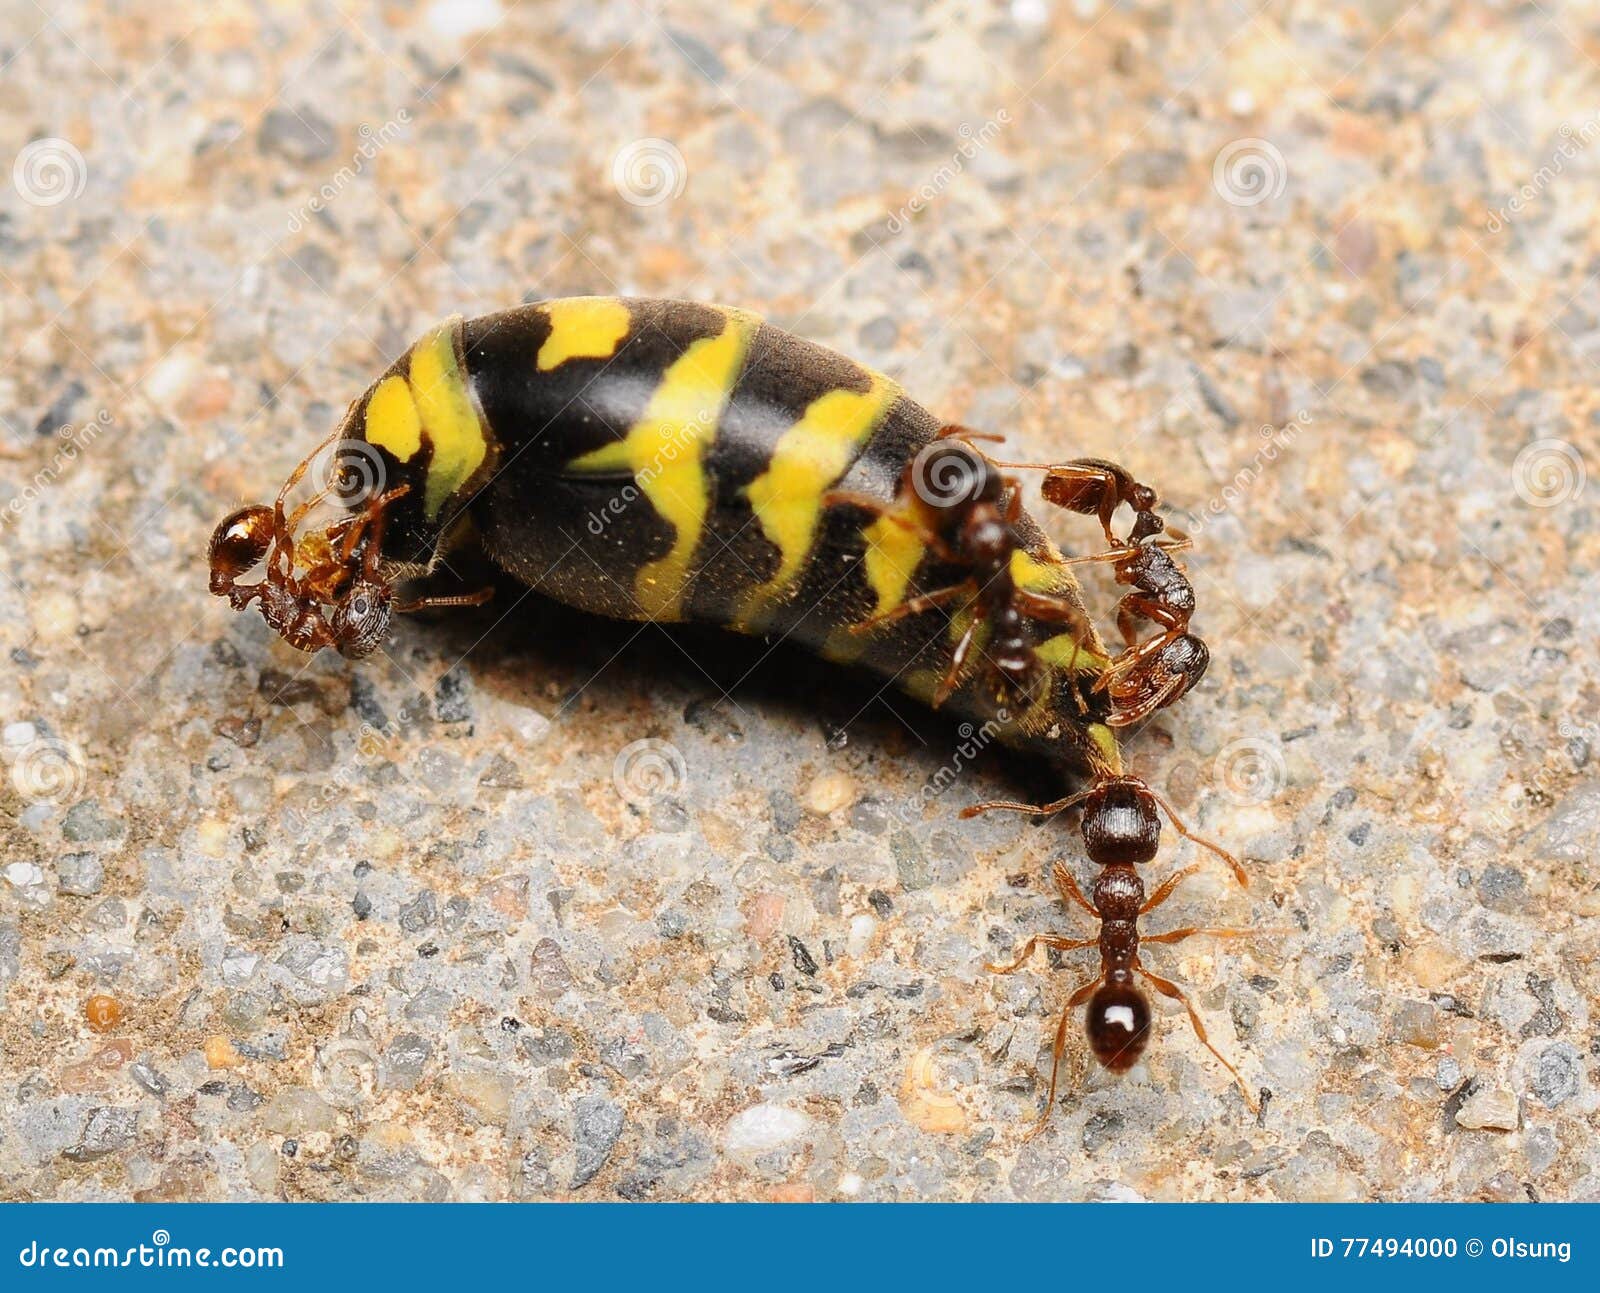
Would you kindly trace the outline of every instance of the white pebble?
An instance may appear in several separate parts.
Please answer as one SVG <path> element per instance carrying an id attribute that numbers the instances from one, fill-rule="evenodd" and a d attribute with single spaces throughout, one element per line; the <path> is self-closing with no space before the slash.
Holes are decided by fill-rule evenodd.
<path id="1" fill-rule="evenodd" d="M 0 734 L 0 738 L 6 746 L 15 748 L 25 746 L 33 742 L 37 736 L 37 728 L 30 722 L 21 721 L 8 724 Z"/>
<path id="2" fill-rule="evenodd" d="M 870 946 L 878 923 L 871 915 L 859 914 L 851 919 L 847 941 L 847 953 L 854 958 L 864 954 Z"/>
<path id="3" fill-rule="evenodd" d="M 729 1152 L 763 1153 L 779 1148 L 802 1137 L 811 1125 L 811 1119 L 802 1112 L 777 1104 L 763 1103 L 742 1111 L 727 1124 L 724 1143 Z"/>
<path id="4" fill-rule="evenodd" d="M 44 872 L 38 864 L 30 862 L 13 862 L 4 868 L 3 874 L 6 882 L 18 889 L 25 889 L 44 884 Z"/>

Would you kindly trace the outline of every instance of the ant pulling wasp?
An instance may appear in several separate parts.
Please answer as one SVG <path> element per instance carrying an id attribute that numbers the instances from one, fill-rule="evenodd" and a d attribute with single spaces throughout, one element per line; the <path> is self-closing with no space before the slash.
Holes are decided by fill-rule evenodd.
<path id="1" fill-rule="evenodd" d="M 1009 975 L 1022 967 L 1038 945 L 1062 951 L 1099 947 L 1100 973 L 1074 991 L 1065 1004 L 1054 1037 L 1049 1095 L 1034 1134 L 1043 1128 L 1053 1110 L 1069 1022 L 1074 1010 L 1087 1001 L 1086 1032 L 1095 1060 L 1114 1073 L 1124 1073 L 1136 1063 L 1150 1039 L 1151 1011 L 1137 980 L 1183 1005 L 1198 1038 L 1232 1075 L 1252 1113 L 1260 1113 L 1260 1103 L 1237 1070 L 1210 1040 L 1198 1012 L 1177 984 L 1144 968 L 1138 952 L 1142 943 L 1173 944 L 1201 934 L 1224 938 L 1244 937 L 1258 931 L 1231 927 L 1185 927 L 1141 937 L 1136 922 L 1165 902 L 1184 879 L 1202 869 L 1196 862 L 1167 877 L 1147 898 L 1137 867 L 1154 859 L 1162 835 L 1157 806 L 1164 810 L 1179 834 L 1225 860 L 1241 887 L 1249 884 L 1239 860 L 1218 845 L 1189 832 L 1168 803 L 1137 776 L 1103 774 L 1087 789 L 1041 807 L 1008 801 L 989 801 L 962 810 L 963 819 L 998 809 L 1047 816 L 1082 803 L 1081 830 L 1088 858 L 1100 867 L 1088 898 L 1064 865 L 1057 860 L 1051 872 L 1061 898 L 1080 907 L 1101 924 L 1098 937 L 1085 939 L 1048 934 L 1030 936 L 1012 962 L 988 965 L 990 972 Z"/>
<path id="2" fill-rule="evenodd" d="M 338 519 L 321 531 L 296 540 L 296 533 L 312 510 L 332 497 L 345 494 L 339 476 L 289 513 L 285 501 L 314 461 L 338 435 L 337 431 L 300 463 L 285 482 L 272 507 L 251 504 L 228 515 L 215 528 L 208 549 L 210 592 L 227 598 L 234 611 L 256 603 L 265 622 L 291 645 L 310 652 L 331 645 L 348 659 L 362 659 L 376 650 L 387 636 L 393 615 L 436 607 L 479 605 L 492 596 L 492 589 L 470 594 L 396 601 L 380 556 L 387 507 L 410 490 L 404 484 L 365 500 L 360 510 Z M 264 577 L 254 584 L 239 583 L 243 577 L 264 564 Z M 302 574 L 294 573 L 302 558 L 311 562 Z"/>
<path id="3" fill-rule="evenodd" d="M 1188 537 L 1175 535 L 1169 539 L 1127 544 L 1098 554 L 1068 559 L 1068 565 L 1111 561 L 1117 582 L 1132 588 L 1117 604 L 1117 623 L 1127 649 L 1114 659 L 1095 685 L 1110 692 L 1115 709 L 1106 722 L 1113 727 L 1130 725 L 1177 701 L 1202 678 L 1210 663 L 1210 652 L 1204 641 L 1187 630 L 1196 605 L 1193 585 L 1170 553 L 1191 546 Z M 1137 626 L 1139 617 L 1157 625 L 1163 631 L 1140 643 Z"/>

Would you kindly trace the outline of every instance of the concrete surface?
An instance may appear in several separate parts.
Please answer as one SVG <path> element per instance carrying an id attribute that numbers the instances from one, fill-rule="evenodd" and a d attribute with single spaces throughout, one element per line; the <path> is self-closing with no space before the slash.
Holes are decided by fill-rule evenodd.
<path id="1" fill-rule="evenodd" d="M 0 3 L 0 44 L 0 374 L 0 1194 L 3 1198 L 1600 1199 L 1597 1112 L 1596 490 L 1600 268 L 1600 28 L 1588 6 L 989 3 L 134 5 Z M 1089 1068 L 1075 1028 L 1054 1124 L 1030 1141 L 1056 1011 L 1089 962 L 995 978 L 981 967 L 1041 928 L 1080 928 L 1045 883 L 1056 856 L 1087 870 L 1068 826 L 955 818 L 972 800 L 1049 788 L 906 701 L 764 645 L 592 623 L 533 602 L 405 624 L 380 659 L 301 658 L 206 594 L 202 545 L 223 510 L 268 494 L 373 374 L 431 321 L 543 296 L 612 291 L 732 301 L 882 367 L 942 414 L 1008 433 L 1017 456 L 1110 455 L 1158 484 L 1197 542 L 1189 562 L 1216 662 L 1206 683 L 1136 738 L 1133 763 L 1199 827 L 1243 852 L 1256 883 L 1242 895 L 1211 868 L 1151 923 L 1256 923 L 1260 937 L 1151 950 L 1192 992 L 1218 1043 L 1271 1098 L 1258 1124 L 1176 1009 L 1162 1009 L 1148 1060 L 1120 1081 Z M 1063 544 L 1097 543 L 1093 527 L 1055 520 Z"/>

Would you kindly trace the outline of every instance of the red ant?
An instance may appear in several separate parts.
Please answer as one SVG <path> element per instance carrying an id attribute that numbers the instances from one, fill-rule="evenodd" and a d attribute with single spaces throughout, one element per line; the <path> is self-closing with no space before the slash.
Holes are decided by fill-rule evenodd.
<path id="1" fill-rule="evenodd" d="M 1132 588 L 1117 604 L 1117 623 L 1127 649 L 1113 660 L 1096 686 L 1110 691 L 1116 709 L 1106 722 L 1111 726 L 1127 726 L 1178 700 L 1202 678 L 1210 662 L 1209 650 L 1202 639 L 1187 630 L 1196 605 L 1194 590 L 1183 569 L 1168 553 L 1190 546 L 1184 536 L 1173 540 L 1129 544 L 1101 553 L 1070 559 L 1068 565 L 1112 561 L 1117 582 Z M 1136 621 L 1140 617 L 1159 626 L 1164 631 L 1140 643 Z"/>
<path id="2" fill-rule="evenodd" d="M 1217 845 L 1192 834 L 1163 799 L 1140 778 L 1129 775 L 1105 775 L 1086 790 L 1042 806 L 1005 801 L 986 802 L 964 809 L 963 819 L 994 809 L 1048 816 L 1082 802 L 1081 830 L 1088 857 L 1100 867 L 1089 899 L 1060 861 L 1051 870 L 1061 898 L 1082 908 L 1101 924 L 1098 938 L 1078 939 L 1049 934 L 1031 936 L 1011 963 L 988 965 L 992 973 L 1011 974 L 1021 967 L 1039 944 L 1062 951 L 1099 947 L 1100 973 L 1069 996 L 1054 1036 L 1050 1088 L 1043 1115 L 1034 1130 L 1040 1130 L 1053 1111 L 1071 1012 L 1087 1001 L 1086 1032 L 1095 1060 L 1117 1074 L 1135 1065 L 1148 1043 L 1152 1012 L 1137 982 L 1143 978 L 1155 991 L 1184 1005 L 1197 1037 L 1231 1073 L 1251 1111 L 1259 1114 L 1260 1104 L 1235 1067 L 1211 1043 L 1199 1015 L 1178 985 L 1145 969 L 1139 958 L 1140 943 L 1174 944 L 1201 933 L 1230 939 L 1255 932 L 1248 929 L 1185 927 L 1141 938 L 1136 921 L 1165 902 L 1180 882 L 1200 869 L 1199 863 L 1182 868 L 1158 886 L 1148 899 L 1136 867 L 1153 859 L 1159 847 L 1161 828 L 1156 805 L 1164 809 L 1178 833 L 1226 861 L 1242 887 L 1249 881 L 1237 859 Z"/>
<path id="3" fill-rule="evenodd" d="M 1100 521 L 1108 545 L 1114 549 L 1141 543 L 1147 538 L 1166 530 L 1165 522 L 1154 510 L 1160 498 L 1153 488 L 1136 480 L 1125 468 L 1108 460 L 1084 458 L 1060 464 L 999 462 L 995 465 L 1020 470 L 1039 470 L 1045 473 L 1040 492 L 1047 501 L 1081 515 L 1096 516 Z M 1118 508 L 1125 502 L 1134 513 L 1134 523 L 1126 540 L 1119 540 L 1112 531 L 1111 520 Z"/>
<path id="4" fill-rule="evenodd" d="M 1018 587 L 1012 576 L 1011 555 L 1025 546 L 1018 524 L 1022 516 L 1020 490 L 983 455 L 950 437 L 988 438 L 952 425 L 907 465 L 899 502 L 920 501 L 923 520 L 913 519 L 878 498 L 842 491 L 830 492 L 823 501 L 860 507 L 887 517 L 918 534 L 940 559 L 966 569 L 968 576 L 957 583 L 909 599 L 889 611 L 853 626 L 858 633 L 959 600 L 971 603 L 974 612 L 951 655 L 950 664 L 931 702 L 938 709 L 955 689 L 980 625 L 986 622 L 991 632 L 983 652 L 1000 679 L 1003 701 L 1026 701 L 1036 693 L 1043 675 L 1032 644 L 1024 630 L 1023 615 L 1046 621 L 1071 623 L 1086 631 L 1083 613 L 1062 598 Z"/>
<path id="5" fill-rule="evenodd" d="M 294 648 L 310 652 L 331 645 L 347 658 L 360 659 L 376 651 L 388 635 L 393 615 L 432 607 L 478 605 L 489 598 L 491 592 L 394 602 L 392 583 L 382 571 L 381 542 L 388 506 L 410 491 L 406 484 L 368 499 L 360 512 L 332 523 L 318 535 L 301 540 L 298 553 L 294 534 L 311 510 L 339 490 L 333 483 L 288 514 L 284 501 L 331 438 L 295 467 L 271 507 L 250 504 L 223 518 L 213 533 L 208 550 L 210 591 L 240 611 L 256 601 L 264 621 Z M 265 562 L 264 578 L 253 584 L 239 584 L 240 578 Z M 316 563 L 296 576 L 297 557 L 310 550 Z"/>

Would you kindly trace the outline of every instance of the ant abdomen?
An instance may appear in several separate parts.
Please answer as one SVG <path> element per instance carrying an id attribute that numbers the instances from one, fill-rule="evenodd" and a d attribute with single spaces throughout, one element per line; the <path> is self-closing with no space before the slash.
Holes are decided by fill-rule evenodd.
<path id="1" fill-rule="evenodd" d="M 240 508 L 223 519 L 214 530 L 208 550 L 210 592 L 219 596 L 227 596 L 236 581 L 265 559 L 273 539 L 274 529 L 274 513 L 270 507 L 255 505 Z"/>
<path id="2" fill-rule="evenodd" d="M 1099 1063 L 1113 1072 L 1120 1073 L 1132 1068 L 1144 1051 L 1150 1035 L 1151 1014 L 1148 1002 L 1142 993 L 1130 983 L 1109 980 L 1097 989 L 1089 1002 L 1086 1017 L 1086 1032 L 1092 1053 Z"/>

